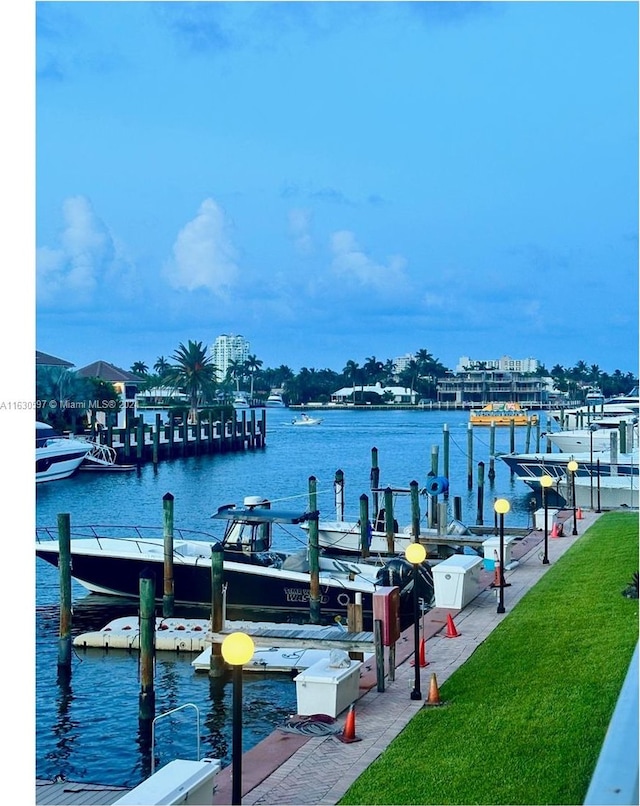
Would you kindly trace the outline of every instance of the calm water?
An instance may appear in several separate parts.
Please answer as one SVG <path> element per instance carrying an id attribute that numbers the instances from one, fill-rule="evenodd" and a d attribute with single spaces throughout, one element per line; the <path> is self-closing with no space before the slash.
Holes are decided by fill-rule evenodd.
<path id="1" fill-rule="evenodd" d="M 381 486 L 406 487 L 414 479 L 423 487 L 431 466 L 432 446 L 439 445 L 441 473 L 444 423 L 450 431 L 450 497 L 461 496 L 463 521 L 475 524 L 477 507 L 476 466 L 482 460 L 489 469 L 489 431 L 474 430 L 472 491 L 467 490 L 467 413 L 416 411 L 322 411 L 323 423 L 317 427 L 292 427 L 290 410 L 268 410 L 267 446 L 264 450 L 231 455 L 194 457 L 162 463 L 156 471 L 148 464 L 138 472 L 115 474 L 79 474 L 70 479 L 38 486 L 36 493 L 36 525 L 55 526 L 58 512 L 70 513 L 72 524 L 162 525 L 162 496 L 169 491 L 175 496 L 175 527 L 218 533 L 220 526 L 209 517 L 222 503 L 240 503 L 245 495 L 263 495 L 289 509 L 306 509 L 308 502 L 308 477 L 316 476 L 320 515 L 332 519 L 335 513 L 333 482 L 337 468 L 345 473 L 346 516 L 358 519 L 360 494 L 370 492 L 371 448 L 377 447 Z M 59 583 L 56 569 L 36 559 L 36 776 L 49 779 L 60 774 L 71 780 L 134 786 L 148 774 L 149 756 L 147 743 L 138 726 L 138 655 L 110 650 L 74 651 L 70 681 L 57 681 Z M 194 672 L 190 664 L 194 656 L 158 653 L 156 672 L 156 715 L 191 701 L 200 709 L 200 753 L 230 763 L 231 682 L 210 681 L 208 675 Z M 266 737 L 296 709 L 295 685 L 287 675 L 245 675 L 244 750 Z M 176 757 L 196 758 L 195 712 L 190 707 L 156 724 L 156 763 L 160 766 Z M 531 494 L 527 486 L 511 478 L 507 466 L 496 459 L 496 478 L 492 485 L 486 480 L 484 524 L 493 523 L 492 502 L 497 495 L 509 498 L 512 507 L 505 525 L 528 526 L 531 522 Z M 114 617 L 136 614 L 136 604 L 91 595 L 74 583 L 74 635 L 102 627 Z M 275 548 L 297 550 L 303 534 L 293 532 L 278 538 Z M 402 526 L 410 521 L 409 500 L 397 499 L 397 518 Z M 509 451 L 509 428 L 496 429 L 496 451 Z M 516 450 L 525 450 L 525 428 L 516 429 Z M 530 450 L 535 450 L 535 434 L 532 430 Z"/>

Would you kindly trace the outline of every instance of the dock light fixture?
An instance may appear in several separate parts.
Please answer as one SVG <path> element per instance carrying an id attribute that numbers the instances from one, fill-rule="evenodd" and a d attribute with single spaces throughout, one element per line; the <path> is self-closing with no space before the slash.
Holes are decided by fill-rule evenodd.
<path id="1" fill-rule="evenodd" d="M 540 479 L 540 483 L 542 492 L 542 499 L 544 510 L 544 554 L 542 564 L 549 564 L 548 551 L 548 496 L 547 492 L 548 488 L 552 486 L 553 480 L 549 475 L 543 474 Z"/>
<path id="2" fill-rule="evenodd" d="M 573 512 L 573 529 L 572 533 L 574 536 L 578 534 L 577 527 L 576 501 L 575 482 L 575 475 L 578 468 L 578 463 L 573 459 L 567 463 L 567 468 L 571 474 L 571 479 L 570 477 L 571 485 L 572 502 Z"/>
<path id="3" fill-rule="evenodd" d="M 418 587 L 419 575 L 419 567 L 426 558 L 426 551 L 424 546 L 418 542 L 410 542 L 405 550 L 405 557 L 413 566 L 413 594 L 414 616 L 414 687 L 410 696 L 412 700 L 421 700 L 419 649 L 420 636 L 419 635 L 419 628 L 420 615 Z"/>
<path id="4" fill-rule="evenodd" d="M 504 589 L 505 585 L 504 574 L 504 516 L 510 509 L 510 504 L 508 500 L 499 497 L 494 503 L 494 510 L 499 516 L 499 551 L 500 569 L 499 592 L 499 600 L 496 612 L 500 614 L 505 612 L 504 601 Z"/>
<path id="5" fill-rule="evenodd" d="M 236 632 L 228 635 L 222 642 L 221 649 L 224 660 L 233 668 L 232 742 L 232 806 L 237 806 L 242 803 L 242 677 L 243 667 L 254 655 L 254 643 L 250 636 L 241 632 Z"/>

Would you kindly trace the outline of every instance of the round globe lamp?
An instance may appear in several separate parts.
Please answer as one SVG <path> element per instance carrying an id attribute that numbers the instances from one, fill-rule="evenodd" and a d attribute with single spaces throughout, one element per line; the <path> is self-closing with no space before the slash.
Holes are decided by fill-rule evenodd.
<path id="1" fill-rule="evenodd" d="M 499 558 L 500 564 L 499 589 L 499 597 L 497 609 L 497 613 L 505 613 L 504 598 L 504 590 L 505 586 L 504 571 L 504 515 L 510 511 L 510 505 L 509 501 L 503 498 L 499 498 L 494 503 L 494 510 L 499 516 Z"/>
<path id="2" fill-rule="evenodd" d="M 552 486 L 553 480 L 549 475 L 545 474 L 540 478 L 540 484 L 542 492 L 542 499 L 544 511 L 544 554 L 542 562 L 544 564 L 549 564 L 548 551 L 548 498 L 547 494 L 548 488 Z"/>
<path id="3" fill-rule="evenodd" d="M 417 542 L 410 542 L 405 549 L 405 557 L 407 561 L 413 565 L 413 593 L 414 625 L 414 688 L 410 695 L 412 700 L 422 700 L 420 681 L 419 646 L 420 618 L 419 597 L 418 592 L 419 568 L 421 564 L 426 558 L 426 551 L 423 545 Z"/>
<path id="4" fill-rule="evenodd" d="M 227 636 L 222 642 L 221 650 L 224 660 L 232 667 L 233 673 L 232 735 L 232 806 L 238 806 L 242 801 L 242 674 L 243 666 L 252 658 L 254 651 L 254 643 L 250 636 L 241 632 L 235 632 Z"/>
<path id="5" fill-rule="evenodd" d="M 573 514 L 573 529 L 572 533 L 574 536 L 578 534 L 577 527 L 576 499 L 575 488 L 575 475 L 578 468 L 578 462 L 572 459 L 567 463 L 567 468 L 571 474 L 571 490 Z"/>

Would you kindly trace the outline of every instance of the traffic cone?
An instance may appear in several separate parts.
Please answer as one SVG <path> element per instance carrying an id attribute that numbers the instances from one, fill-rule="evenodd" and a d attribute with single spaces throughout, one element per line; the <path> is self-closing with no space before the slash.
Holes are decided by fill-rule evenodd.
<path id="1" fill-rule="evenodd" d="M 425 702 L 425 706 L 439 706 L 444 705 L 440 698 L 439 688 L 438 687 L 436 675 L 434 672 L 431 676 L 429 691 L 428 696 Z"/>
<path id="2" fill-rule="evenodd" d="M 583 519 L 583 513 L 581 508 L 577 508 L 576 513 L 576 519 L 578 520 Z"/>
<path id="3" fill-rule="evenodd" d="M 558 526 L 557 522 L 554 522 L 549 536 L 552 538 L 555 538 L 559 537 Z"/>
<path id="4" fill-rule="evenodd" d="M 426 650 L 425 639 L 421 638 L 419 646 L 419 664 L 420 668 L 425 668 L 428 664 L 426 657 Z M 415 666 L 415 660 L 411 660 L 411 666 Z"/>
<path id="5" fill-rule="evenodd" d="M 447 617 L 447 627 L 445 637 L 450 638 L 460 637 L 460 635 L 453 621 L 452 615 L 448 614 Z"/>
<path id="6" fill-rule="evenodd" d="M 497 551 L 494 550 L 494 579 L 490 587 L 496 588 L 501 586 L 501 566 Z"/>
<path id="7" fill-rule="evenodd" d="M 361 740 L 360 737 L 356 736 L 355 729 L 355 706 L 352 704 L 349 709 L 342 734 L 337 735 L 337 738 L 344 743 L 353 743 Z"/>

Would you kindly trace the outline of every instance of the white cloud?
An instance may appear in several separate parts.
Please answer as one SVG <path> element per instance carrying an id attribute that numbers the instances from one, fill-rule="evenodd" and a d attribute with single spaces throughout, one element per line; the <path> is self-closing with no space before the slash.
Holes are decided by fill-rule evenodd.
<path id="1" fill-rule="evenodd" d="M 60 236 L 60 245 L 56 248 L 46 246 L 38 248 L 36 257 L 37 297 L 41 303 L 52 303 L 62 300 L 69 306 L 83 305 L 92 300 L 101 281 L 107 277 L 110 290 L 119 293 L 129 291 L 134 281 L 133 267 L 122 257 L 108 228 L 96 214 L 89 199 L 83 196 L 76 196 L 65 199 L 62 210 L 65 226 Z"/>
<path id="2" fill-rule="evenodd" d="M 310 230 L 312 215 L 309 210 L 299 209 L 292 209 L 289 213 L 289 228 L 296 251 L 302 254 L 309 254 L 313 252 L 313 242 Z"/>
<path id="3" fill-rule="evenodd" d="M 391 256 L 386 265 L 375 262 L 362 250 L 357 242 L 353 233 L 347 230 L 343 230 L 331 234 L 331 249 L 334 255 L 331 266 L 332 272 L 341 278 L 361 286 L 369 286 L 381 290 L 397 290 L 406 283 L 406 260 L 401 256 Z"/>
<path id="4" fill-rule="evenodd" d="M 226 297 L 227 293 L 237 280 L 240 271 L 236 262 L 236 252 L 228 232 L 229 226 L 224 211 L 211 198 L 203 200 L 196 217 L 182 228 L 177 237 L 172 250 L 173 254 L 165 269 L 165 275 L 171 287 L 191 291 L 201 288 L 206 288 L 222 298 Z"/>

